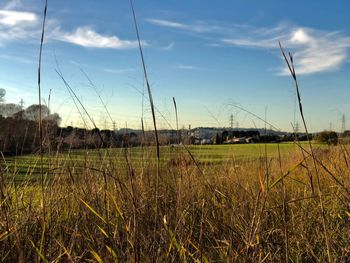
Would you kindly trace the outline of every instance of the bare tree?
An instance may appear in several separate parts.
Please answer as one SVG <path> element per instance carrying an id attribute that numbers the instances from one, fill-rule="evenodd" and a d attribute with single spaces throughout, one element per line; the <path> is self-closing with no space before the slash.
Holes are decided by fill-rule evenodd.
<path id="1" fill-rule="evenodd" d="M 12 103 L 1 103 L 0 106 L 0 115 L 2 115 L 4 117 L 13 117 L 17 112 L 21 111 L 21 107 L 19 105 Z"/>
<path id="2" fill-rule="evenodd" d="M 43 121 L 48 123 L 52 125 L 56 125 L 59 126 L 61 122 L 62 119 L 61 118 L 58 113 L 53 113 L 55 114 L 51 114 L 44 118 Z"/>
<path id="3" fill-rule="evenodd" d="M 50 111 L 48 107 L 44 105 L 40 105 L 34 104 L 25 109 L 25 118 L 29 120 L 36 121 L 36 123 L 39 119 L 40 111 L 40 106 L 41 108 L 42 118 L 45 118 L 50 115 Z"/>

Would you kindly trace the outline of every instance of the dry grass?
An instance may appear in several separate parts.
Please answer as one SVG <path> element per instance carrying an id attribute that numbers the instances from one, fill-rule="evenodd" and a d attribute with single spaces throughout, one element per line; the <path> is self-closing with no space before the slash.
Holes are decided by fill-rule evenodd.
<path id="1" fill-rule="evenodd" d="M 99 154 L 98 167 L 87 153 L 83 167 L 68 159 L 59 169 L 50 169 L 40 181 L 24 180 L 16 181 L 16 173 L 6 169 L 6 159 L 0 167 L 0 261 L 5 262 L 88 262 L 188 262 L 322 262 L 327 261 L 350 262 L 350 191 L 349 150 L 347 145 L 336 146 L 317 152 L 300 144 L 300 152 L 291 152 L 288 157 L 263 157 L 255 161 L 247 160 L 237 165 L 233 162 L 225 162 L 219 165 L 199 165 L 187 147 L 185 152 L 174 152 L 170 162 L 160 164 L 159 147 L 154 107 L 138 31 L 134 9 L 133 15 L 152 112 L 156 139 L 157 161 L 152 157 L 150 148 L 144 147 L 144 154 L 137 163 L 133 163 L 129 150 L 125 149 L 125 167 L 120 167 L 111 154 Z M 311 177 L 316 176 L 318 195 L 314 193 Z M 290 69 L 298 91 L 294 68 L 290 55 Z M 42 49 L 46 14 L 45 8 L 41 45 Z M 39 61 L 38 85 L 40 102 L 40 65 Z M 54 157 L 49 157 L 52 164 L 57 163 Z M 301 101 L 299 97 L 301 115 Z"/>
<path id="2" fill-rule="evenodd" d="M 128 161 L 128 168 L 109 167 L 113 162 L 101 162 L 101 169 L 91 170 L 88 157 L 85 168 L 77 169 L 72 162 L 67 162 L 64 175 L 52 171 L 50 179 L 45 186 L 45 204 L 46 218 L 43 217 L 39 191 L 41 185 L 23 181 L 18 185 L 13 181 L 7 180 L 12 176 L 2 171 L 1 195 L 0 252 L 2 261 L 12 262 L 46 261 L 117 261 L 141 261 L 180 262 L 184 261 L 211 262 L 240 262 L 286 261 L 286 254 L 294 262 L 327 261 L 322 219 L 319 212 L 318 196 L 313 195 L 309 182 L 306 168 L 311 159 L 301 162 L 304 156 L 299 152 L 292 153 L 280 162 L 278 158 L 269 159 L 269 181 L 267 185 L 265 161 L 245 162 L 238 167 L 230 163 L 214 166 L 201 166 L 201 171 L 194 165 L 182 162 L 165 164 L 160 170 L 158 205 L 157 213 L 154 204 L 154 192 L 157 185 L 156 179 L 157 165 L 154 159 L 144 162 L 141 168 L 135 169 L 133 163 Z M 349 170 L 346 164 L 350 160 L 343 147 L 337 146 L 317 153 L 320 181 L 323 191 L 325 216 L 330 243 L 331 257 L 338 262 L 349 261 L 350 245 Z M 156 239 L 154 237 L 154 218 L 157 219 Z M 173 158 L 189 158 L 175 153 Z M 107 189 L 104 179 L 105 175 L 108 179 Z M 310 170 L 315 173 L 311 165 Z"/>

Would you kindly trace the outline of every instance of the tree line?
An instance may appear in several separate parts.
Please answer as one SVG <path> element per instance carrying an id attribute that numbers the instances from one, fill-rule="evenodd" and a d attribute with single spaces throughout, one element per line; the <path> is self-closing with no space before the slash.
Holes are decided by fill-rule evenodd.
<path id="1" fill-rule="evenodd" d="M 6 93 L 5 89 L 0 88 L 0 151 L 9 154 L 19 154 L 36 151 L 40 144 L 38 133 L 38 125 L 40 109 L 41 107 L 43 126 L 45 130 L 46 140 L 57 135 L 55 135 L 62 118 L 56 113 L 52 114 L 47 106 L 34 104 L 26 108 L 21 105 L 13 103 L 6 103 L 5 99 Z"/>

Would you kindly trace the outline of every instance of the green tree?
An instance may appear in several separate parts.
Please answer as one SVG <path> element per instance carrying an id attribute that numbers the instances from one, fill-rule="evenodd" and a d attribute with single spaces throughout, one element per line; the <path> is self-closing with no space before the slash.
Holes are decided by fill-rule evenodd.
<path id="1" fill-rule="evenodd" d="M 338 142 L 338 134 L 336 132 L 332 131 L 324 131 L 317 134 L 316 135 L 314 139 L 319 142 L 324 143 L 336 145 Z"/>

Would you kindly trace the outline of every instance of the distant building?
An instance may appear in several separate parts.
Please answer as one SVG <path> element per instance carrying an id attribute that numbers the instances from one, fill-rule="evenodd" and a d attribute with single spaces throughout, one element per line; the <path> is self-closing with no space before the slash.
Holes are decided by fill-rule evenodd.
<path id="1" fill-rule="evenodd" d="M 221 132 L 221 136 L 217 136 L 222 138 L 221 139 L 221 143 L 229 144 L 232 143 L 247 143 L 258 142 L 260 137 L 260 135 L 259 131 L 253 130 L 231 130 L 227 131 L 228 130 Z"/>
<path id="2" fill-rule="evenodd" d="M 202 139 L 211 139 L 218 131 L 218 129 L 216 128 L 206 127 L 208 128 L 202 127 L 198 127 L 200 128 L 196 128 L 191 131 L 191 136 L 195 138 Z"/>

